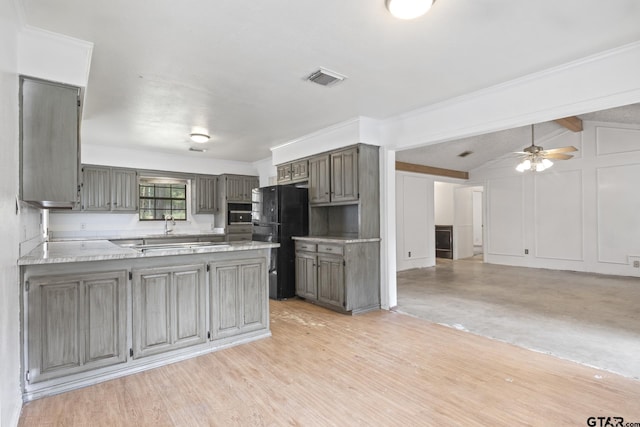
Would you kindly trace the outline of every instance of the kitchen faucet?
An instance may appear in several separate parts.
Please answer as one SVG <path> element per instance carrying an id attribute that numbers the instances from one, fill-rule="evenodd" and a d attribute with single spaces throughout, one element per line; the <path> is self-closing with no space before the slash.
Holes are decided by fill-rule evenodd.
<path id="1" fill-rule="evenodd" d="M 164 221 L 165 219 L 164 226 L 164 234 L 166 235 L 171 232 L 173 231 L 173 226 L 175 226 L 175 220 L 173 216 L 169 215 L 164 215 Z M 171 228 L 169 228 L 168 223 L 170 220 L 171 222 Z"/>

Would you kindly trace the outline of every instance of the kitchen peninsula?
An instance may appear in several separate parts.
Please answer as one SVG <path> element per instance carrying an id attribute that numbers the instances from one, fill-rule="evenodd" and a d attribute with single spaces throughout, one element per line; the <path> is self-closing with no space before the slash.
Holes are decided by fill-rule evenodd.
<path id="1" fill-rule="evenodd" d="M 270 336 L 268 308 L 268 285 L 267 268 L 271 249 L 280 244 L 263 242 L 208 242 L 195 240 L 190 242 L 152 244 L 97 240 L 83 240 L 46 242 L 18 260 L 21 269 L 23 304 L 23 397 L 25 401 L 77 388 Z"/>

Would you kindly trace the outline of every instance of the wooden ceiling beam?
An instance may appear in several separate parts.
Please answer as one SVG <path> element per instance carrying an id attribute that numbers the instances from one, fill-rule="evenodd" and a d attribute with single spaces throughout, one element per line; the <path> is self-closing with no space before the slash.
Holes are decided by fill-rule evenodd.
<path id="1" fill-rule="evenodd" d="M 583 123 L 581 119 L 575 116 L 561 118 L 554 121 L 572 132 L 581 132 L 583 129 Z"/>
<path id="2" fill-rule="evenodd" d="M 434 167 L 429 166 L 397 161 L 396 162 L 395 166 L 397 171 L 402 171 L 434 175 L 467 180 L 470 178 L 468 172 Z"/>

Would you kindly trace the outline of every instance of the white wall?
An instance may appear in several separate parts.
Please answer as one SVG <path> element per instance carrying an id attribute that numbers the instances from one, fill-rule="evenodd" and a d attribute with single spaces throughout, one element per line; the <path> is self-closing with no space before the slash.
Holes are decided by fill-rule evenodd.
<path id="1" fill-rule="evenodd" d="M 270 157 L 265 159 L 251 163 L 258 173 L 259 179 L 259 183 L 260 187 L 264 187 L 278 184 L 277 183 L 277 171 L 276 167 L 272 163 L 272 158 Z"/>
<path id="2" fill-rule="evenodd" d="M 305 157 L 359 143 L 363 143 L 373 145 L 381 145 L 379 125 L 379 121 L 364 117 L 359 117 L 354 119 L 339 123 L 316 132 L 301 137 L 276 147 L 272 147 L 272 160 L 273 166 Z"/>
<path id="3" fill-rule="evenodd" d="M 21 227 L 20 216 L 16 214 L 16 196 L 18 192 L 18 84 L 17 65 L 18 57 L 17 44 L 19 16 L 13 1 L 0 1 L 0 148 L 2 152 L 0 158 L 0 233 L 3 242 L 0 249 L 0 425 L 4 427 L 17 425 L 21 407 L 20 378 L 20 292 L 18 270 L 16 263 L 19 253 Z"/>
<path id="4" fill-rule="evenodd" d="M 476 187 L 473 191 L 473 202 L 472 200 L 473 208 L 473 246 L 483 246 L 483 227 L 484 217 L 483 213 L 484 209 L 483 196 L 483 191 L 482 187 Z"/>
<path id="5" fill-rule="evenodd" d="M 446 182 L 435 181 L 434 186 L 434 198 L 433 202 L 435 219 L 435 224 L 440 225 L 452 225 L 454 221 L 454 189 L 457 185 Z"/>
<path id="6" fill-rule="evenodd" d="M 22 74 L 58 82 L 62 82 L 81 87 L 86 87 L 88 80 L 93 47 L 93 43 L 40 29 L 32 27 L 23 27 L 19 33 L 18 46 L 20 53 L 18 60 L 18 68 Z"/>
<path id="7" fill-rule="evenodd" d="M 640 176 L 640 125 L 616 125 L 585 121 L 583 133 L 563 132 L 548 140 L 537 144 L 550 148 L 572 144 L 580 149 L 573 160 L 556 161 L 553 167 L 545 172 L 518 174 L 511 163 L 472 172 L 474 179 L 484 179 L 486 184 L 487 217 L 486 222 L 486 261 L 501 264 L 635 276 L 640 276 L 640 268 L 633 267 L 633 262 L 640 259 L 640 193 L 637 188 Z"/>
<path id="8" fill-rule="evenodd" d="M 396 172 L 396 262 L 398 271 L 414 268 L 430 267 L 435 265 L 434 198 L 434 180 L 432 176 L 403 172 Z"/>

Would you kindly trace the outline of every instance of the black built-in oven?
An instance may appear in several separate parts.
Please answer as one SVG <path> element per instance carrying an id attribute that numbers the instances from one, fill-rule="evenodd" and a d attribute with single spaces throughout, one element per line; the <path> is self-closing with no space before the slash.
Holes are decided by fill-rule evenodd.
<path id="1" fill-rule="evenodd" d="M 251 204 L 247 203 L 230 203 L 226 206 L 228 206 L 227 218 L 228 218 L 228 225 L 240 225 L 251 224 Z"/>

